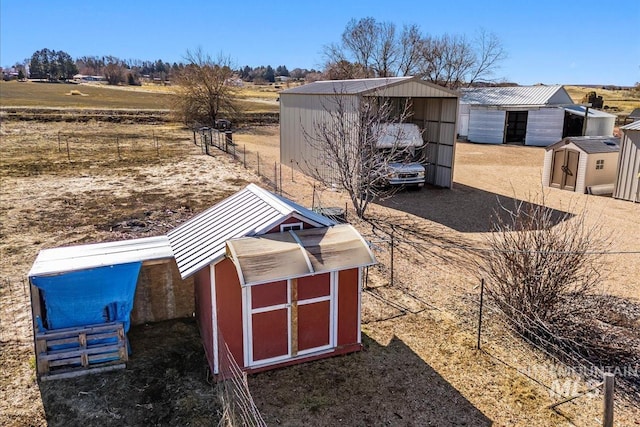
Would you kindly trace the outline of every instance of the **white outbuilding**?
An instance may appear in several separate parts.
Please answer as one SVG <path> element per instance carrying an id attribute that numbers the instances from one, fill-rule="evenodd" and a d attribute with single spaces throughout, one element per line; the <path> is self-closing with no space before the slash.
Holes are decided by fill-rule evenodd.
<path id="1" fill-rule="evenodd" d="M 547 147 L 544 160 L 542 180 L 545 186 L 582 193 L 603 194 L 612 194 L 616 177 L 616 171 L 620 146 L 620 139 L 613 137 L 587 137 L 567 137 Z"/>
<path id="2" fill-rule="evenodd" d="M 636 121 L 620 128 L 623 134 L 621 141 L 621 145 L 616 177 L 616 182 L 613 197 L 620 199 L 636 202 L 640 202 L 640 121 Z"/>
<path id="3" fill-rule="evenodd" d="M 565 137 L 576 136 L 612 136 L 615 123 L 614 115 L 575 104 L 563 86 L 557 85 L 553 86 L 538 85 L 532 86 L 467 88 L 461 90 L 460 106 L 458 121 L 458 137 L 472 142 L 494 144 L 518 144 L 534 146 L 548 146 Z"/>
<path id="4" fill-rule="evenodd" d="M 346 113 L 353 116 L 359 112 L 363 103 L 378 104 L 380 99 L 388 100 L 400 110 L 407 100 L 411 108 L 410 122 L 417 125 L 422 132 L 424 156 L 426 160 L 426 182 L 441 187 L 452 187 L 456 134 L 456 124 L 458 105 L 458 93 L 415 77 L 395 77 L 365 79 L 320 81 L 285 90 L 280 93 L 280 160 L 282 164 L 289 165 L 305 173 L 316 169 L 325 176 L 331 176 L 331 171 L 320 170 L 321 159 L 323 155 L 311 141 L 318 137 L 319 125 L 328 124 L 331 119 L 331 112 L 338 108 L 338 104 L 347 109 Z"/>

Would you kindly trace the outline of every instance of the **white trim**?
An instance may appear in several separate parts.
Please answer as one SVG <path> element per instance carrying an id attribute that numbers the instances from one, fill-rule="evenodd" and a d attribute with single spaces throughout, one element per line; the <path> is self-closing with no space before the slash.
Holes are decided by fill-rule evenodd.
<path id="1" fill-rule="evenodd" d="M 303 305 L 311 304 L 321 302 L 327 301 L 331 301 L 331 295 L 327 295 L 327 296 L 316 297 L 308 299 L 300 300 L 298 300 L 298 306 Z M 330 291 L 331 293 L 331 288 Z"/>
<path id="2" fill-rule="evenodd" d="M 212 264 L 209 265 L 210 280 L 211 300 L 212 309 L 211 318 L 212 325 L 213 345 L 213 359 L 214 374 L 219 374 L 219 347 L 218 336 L 217 313 L 217 300 L 216 295 L 215 272 L 215 266 Z"/>
<path id="3" fill-rule="evenodd" d="M 293 223 L 281 223 L 280 226 L 280 232 L 303 230 L 303 222 L 297 222 Z M 300 228 L 296 228 L 298 229 L 292 228 L 296 226 Z M 285 231 L 285 228 L 289 228 L 287 229 Z"/>
<path id="4" fill-rule="evenodd" d="M 233 246 L 225 242 L 226 251 L 227 249 L 231 254 L 231 258 L 230 258 L 236 270 L 238 278 L 239 278 L 240 285 L 243 289 L 245 287 L 245 283 L 243 273 L 238 262 L 234 261 L 237 260 L 237 255 Z"/>
<path id="5" fill-rule="evenodd" d="M 362 286 L 362 279 L 363 267 L 358 267 L 358 285 L 357 289 L 358 295 L 358 304 L 357 325 L 357 343 L 361 345 L 361 308 Z"/>
<path id="6" fill-rule="evenodd" d="M 331 299 L 330 310 L 330 344 L 334 349 L 337 345 L 338 327 L 337 311 L 338 307 L 338 292 L 339 272 L 333 272 L 331 274 L 330 295 Z"/>
<path id="7" fill-rule="evenodd" d="M 287 357 L 290 358 L 292 357 L 292 329 L 291 325 L 292 321 L 292 301 L 291 284 L 291 280 L 287 280 L 287 344 L 288 350 Z"/>
<path id="8" fill-rule="evenodd" d="M 252 351 L 252 320 L 251 315 L 248 309 L 251 305 L 251 295 L 250 288 L 245 287 L 241 287 L 242 297 L 242 318 L 243 330 L 244 366 L 249 368 L 250 364 L 249 362 L 253 356 Z"/>
<path id="9" fill-rule="evenodd" d="M 269 306 L 261 307 L 253 309 L 252 307 L 251 311 L 251 315 L 256 314 L 283 309 L 289 308 L 291 304 L 287 303 L 283 303 L 285 304 L 280 304 Z"/>
<path id="10" fill-rule="evenodd" d="M 309 349 L 298 351 L 298 356 L 302 356 L 323 351 L 333 349 L 336 347 L 330 343 L 326 345 Z"/>

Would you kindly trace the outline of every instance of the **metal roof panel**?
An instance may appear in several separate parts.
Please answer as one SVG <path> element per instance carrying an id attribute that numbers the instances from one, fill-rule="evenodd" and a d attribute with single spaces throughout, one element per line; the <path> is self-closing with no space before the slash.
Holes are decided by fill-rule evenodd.
<path id="1" fill-rule="evenodd" d="M 505 106 L 511 105 L 518 106 L 538 106 L 568 104 L 574 104 L 565 89 L 560 85 L 547 86 L 541 85 L 536 86 L 494 87 L 470 88 L 465 88 L 460 91 L 462 95 L 460 99 L 461 104 L 485 105 L 496 106 L 502 105 Z"/>

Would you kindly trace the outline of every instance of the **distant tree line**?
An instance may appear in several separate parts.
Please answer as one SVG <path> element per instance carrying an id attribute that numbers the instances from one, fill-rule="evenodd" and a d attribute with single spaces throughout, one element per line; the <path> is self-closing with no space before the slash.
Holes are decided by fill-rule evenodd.
<path id="1" fill-rule="evenodd" d="M 68 53 L 61 51 L 50 50 L 46 48 L 34 52 L 29 61 L 29 69 L 30 77 L 36 79 L 46 79 L 50 81 L 65 80 L 71 79 L 78 71 L 75 62 Z"/>

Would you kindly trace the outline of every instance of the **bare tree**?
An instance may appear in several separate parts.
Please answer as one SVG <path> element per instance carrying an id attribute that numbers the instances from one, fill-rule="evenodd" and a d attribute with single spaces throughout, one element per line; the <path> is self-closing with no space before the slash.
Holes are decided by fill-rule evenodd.
<path id="1" fill-rule="evenodd" d="M 232 116 L 238 112 L 238 107 L 234 97 L 236 88 L 228 83 L 234 74 L 230 59 L 220 54 L 215 60 L 207 54 L 203 53 L 200 48 L 192 52 L 188 50 L 185 58 L 188 63 L 179 73 L 176 80 L 178 88 L 177 95 L 174 99 L 174 110 L 183 122 L 188 125 L 199 124 L 214 126 L 216 118 L 222 113 Z"/>
<path id="2" fill-rule="evenodd" d="M 404 26 L 400 38 L 398 53 L 398 73 L 403 76 L 412 76 L 418 74 L 418 67 L 420 60 L 420 54 L 423 48 L 424 40 L 417 25 L 412 25 L 408 26 Z"/>
<path id="3" fill-rule="evenodd" d="M 107 57 L 103 58 L 103 63 L 105 64 L 102 70 L 105 77 L 109 85 L 117 85 L 124 81 L 124 73 L 125 67 L 123 61 L 117 58 L 112 56 Z"/>
<path id="4" fill-rule="evenodd" d="M 571 301 L 594 291 L 600 282 L 603 269 L 602 257 L 599 253 L 609 246 L 610 238 L 600 232 L 597 225 L 590 226 L 586 224 L 584 211 L 576 215 L 558 212 L 544 205 L 544 198 L 540 204 L 515 200 L 513 209 L 501 206 L 501 211 L 494 215 L 493 230 L 487 237 L 489 252 L 483 253 L 479 265 L 479 272 L 487 281 L 487 293 L 490 298 L 505 315 L 506 320 L 522 333 L 534 333 L 547 325 L 558 321 L 573 313 L 578 306 Z"/>
<path id="5" fill-rule="evenodd" d="M 311 176 L 326 186 L 340 186 L 347 192 L 358 217 L 363 218 L 372 199 L 389 197 L 396 190 L 387 185 L 389 167 L 390 163 L 403 161 L 413 156 L 412 149 L 397 143 L 403 135 L 389 135 L 384 124 L 404 122 L 408 118 L 409 106 L 408 102 L 399 108 L 387 99 L 376 97 L 358 98 L 347 96 L 343 93 L 336 92 L 323 107 L 325 117 L 320 121 L 314 122 L 313 129 L 304 130 L 305 139 L 319 154 L 316 159 L 307 162 L 306 169 Z M 377 143 L 384 134 L 396 141 L 386 145 L 383 151 Z"/>
<path id="6" fill-rule="evenodd" d="M 475 41 L 475 51 L 476 59 L 470 73 L 467 77 L 467 84 L 470 85 L 476 82 L 483 81 L 489 81 L 491 77 L 499 67 L 500 63 L 507 57 L 506 53 L 499 38 L 493 33 L 489 33 L 484 29 L 481 28 L 477 33 Z"/>

